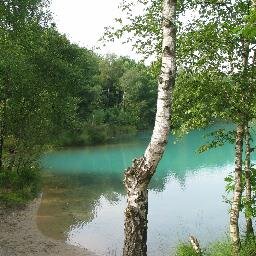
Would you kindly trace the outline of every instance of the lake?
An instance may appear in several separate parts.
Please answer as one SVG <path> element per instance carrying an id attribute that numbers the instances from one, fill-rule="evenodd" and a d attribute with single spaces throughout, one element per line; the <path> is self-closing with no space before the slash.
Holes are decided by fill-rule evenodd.
<path id="1" fill-rule="evenodd" d="M 139 156 L 144 152 L 150 137 L 149 131 L 131 137 L 127 137 L 107 145 L 88 147 L 81 149 L 73 149 L 49 153 L 44 156 L 41 162 L 46 174 L 43 190 L 42 202 L 38 212 L 37 221 L 38 226 L 42 233 L 51 238 L 63 240 L 70 244 L 86 248 L 100 255 L 121 255 L 123 239 L 123 228 L 124 218 L 123 214 L 126 203 L 125 193 L 122 181 L 124 169 L 128 167 L 134 157 Z M 200 154 L 195 151 L 208 140 L 203 136 L 220 127 L 229 127 L 225 125 L 219 125 L 203 130 L 192 132 L 178 140 L 171 136 L 164 156 L 160 163 L 156 174 L 151 181 L 149 194 L 148 255 L 153 256 L 165 256 L 172 255 L 176 246 L 179 242 L 188 240 L 189 235 L 195 235 L 204 246 L 213 241 L 225 237 L 228 230 L 228 205 L 224 203 L 225 187 L 224 178 L 233 170 L 234 154 L 234 145 L 226 144 L 222 147 Z"/>

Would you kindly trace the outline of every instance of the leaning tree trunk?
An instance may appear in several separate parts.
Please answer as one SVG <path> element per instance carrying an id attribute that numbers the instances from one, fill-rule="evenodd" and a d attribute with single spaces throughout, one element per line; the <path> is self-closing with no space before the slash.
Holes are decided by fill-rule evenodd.
<path id="1" fill-rule="evenodd" d="M 250 137 L 250 132 L 248 124 L 245 127 L 245 148 L 246 152 L 245 159 L 245 183 L 246 197 L 246 201 L 248 204 L 249 208 L 249 212 L 251 212 L 252 208 L 252 197 L 251 178 L 251 160 L 250 162 L 251 156 Z M 254 235 L 253 225 L 252 224 L 252 220 L 251 216 L 245 213 L 246 221 L 246 236 L 249 237 Z"/>
<path id="2" fill-rule="evenodd" d="M 125 238 L 123 252 L 123 256 L 143 256 L 147 255 L 147 230 L 148 198 L 148 185 L 164 152 L 168 139 L 169 134 L 171 97 L 172 89 L 175 83 L 176 63 L 175 54 L 176 32 L 175 24 L 176 14 L 176 0 L 163 0 L 163 17 L 162 30 L 163 28 L 162 63 L 161 72 L 159 77 L 158 88 L 157 110 L 154 129 L 150 142 L 145 152 L 143 157 L 134 160 L 132 166 L 125 171 L 125 179 L 124 181 L 128 196 L 127 201 L 127 207 L 125 211 Z"/>
<path id="3" fill-rule="evenodd" d="M 242 126 L 241 124 L 237 126 L 236 133 L 235 157 L 235 167 L 234 192 L 231 206 L 230 217 L 230 236 L 232 244 L 233 256 L 235 256 L 239 255 L 240 244 L 239 227 L 238 223 L 239 217 L 240 208 L 242 192 L 242 159 L 243 143 L 243 139 L 244 131 L 243 124 Z"/>

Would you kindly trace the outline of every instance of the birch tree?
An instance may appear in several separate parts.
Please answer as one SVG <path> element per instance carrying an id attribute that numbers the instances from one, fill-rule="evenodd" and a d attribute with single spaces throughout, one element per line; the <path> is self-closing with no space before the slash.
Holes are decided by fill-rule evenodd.
<path id="1" fill-rule="evenodd" d="M 227 1 L 210 0 L 206 1 L 184 1 L 178 1 L 177 13 L 187 17 L 192 13 L 197 14 L 191 17 L 189 23 L 180 20 L 177 32 L 177 63 L 179 70 L 174 98 L 175 110 L 174 108 L 175 117 L 171 124 L 180 123 L 183 131 L 187 132 L 193 128 L 203 127 L 218 119 L 228 120 L 235 124 L 236 128 L 233 138 L 236 142 L 235 147 L 235 168 L 233 173 L 235 186 L 230 215 L 230 234 L 234 255 L 238 254 L 240 243 L 240 239 L 238 223 L 242 200 L 242 150 L 244 130 L 247 125 L 255 116 L 255 105 L 256 101 L 255 94 L 255 51 L 255 12 L 251 12 L 252 6 L 255 2 L 245 0 Z M 137 50 L 149 55 L 154 51 L 159 52 L 162 36 L 159 32 L 160 26 L 158 11 L 161 5 L 162 0 L 152 0 L 150 5 L 146 9 L 146 15 L 134 15 L 131 9 L 132 3 L 125 5 L 123 9 L 127 11 L 129 23 L 109 34 L 120 38 L 125 31 L 132 32 L 135 36 L 133 42 Z M 139 4 L 146 1 L 138 0 Z M 193 85 L 193 91 L 188 85 Z M 185 78 L 190 77 L 190 82 Z M 117 20 L 122 24 L 123 20 Z M 137 40 L 138 36 L 142 40 Z"/>
<path id="2" fill-rule="evenodd" d="M 161 71 L 159 77 L 158 88 L 157 111 L 155 120 L 155 124 L 151 140 L 143 156 L 140 158 L 134 160 L 132 166 L 125 171 L 125 185 L 127 192 L 127 207 L 125 211 L 125 238 L 123 252 L 123 256 L 143 256 L 147 255 L 147 230 L 148 198 L 148 186 L 150 181 L 156 170 L 158 164 L 164 152 L 168 139 L 170 127 L 169 123 L 170 119 L 171 94 L 175 81 L 176 68 L 175 51 L 175 38 L 176 30 L 175 26 L 176 16 L 176 0 L 163 0 L 162 23 L 163 38 L 162 47 L 162 62 Z"/>
<path id="3" fill-rule="evenodd" d="M 244 128 L 245 151 L 245 167 L 244 165 L 245 173 L 245 208 L 246 228 L 246 235 L 247 237 L 254 236 L 254 231 L 252 223 L 252 213 L 253 211 L 252 206 L 253 202 L 252 191 L 252 182 L 251 161 L 251 152 L 252 150 L 250 140 L 251 142 L 250 129 L 250 128 L 247 124 Z"/>

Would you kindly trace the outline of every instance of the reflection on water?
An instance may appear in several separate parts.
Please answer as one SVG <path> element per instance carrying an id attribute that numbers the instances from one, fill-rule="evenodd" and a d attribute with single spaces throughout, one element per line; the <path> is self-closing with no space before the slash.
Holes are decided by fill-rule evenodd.
<path id="1" fill-rule="evenodd" d="M 63 239 L 69 243 L 85 247 L 101 255 L 121 255 L 121 251 L 123 239 L 123 213 L 125 206 L 125 195 L 122 182 L 124 169 L 128 167 L 134 157 L 142 154 L 148 142 L 150 134 L 143 133 L 124 142 L 120 142 L 110 145 L 91 147 L 81 150 L 71 150 L 49 154 L 42 159 L 42 165 L 48 170 L 44 188 L 43 199 L 38 213 L 37 222 L 40 229 L 45 235 L 57 239 Z M 233 145 L 228 144 L 221 148 L 215 149 L 200 155 L 195 152 L 198 147 L 204 143 L 203 135 L 210 131 L 194 131 L 175 144 L 171 136 L 166 152 L 150 185 L 149 200 L 149 227 L 148 240 L 149 256 L 168 256 L 179 241 L 186 240 L 190 234 L 196 235 L 203 244 L 224 236 L 227 227 L 228 219 L 227 205 L 221 201 L 224 193 L 224 177 L 232 170 L 233 154 Z"/>

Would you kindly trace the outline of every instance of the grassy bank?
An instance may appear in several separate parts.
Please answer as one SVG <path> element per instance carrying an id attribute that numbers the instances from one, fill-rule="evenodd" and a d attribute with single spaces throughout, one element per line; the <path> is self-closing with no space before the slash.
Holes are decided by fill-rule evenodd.
<path id="1" fill-rule="evenodd" d="M 227 240 L 222 240 L 224 241 L 219 241 L 209 245 L 207 248 L 202 248 L 202 253 L 200 256 L 232 256 L 232 250 L 230 242 Z M 241 245 L 241 249 L 239 255 L 242 256 L 256 256 L 256 242 L 255 238 L 253 239 L 243 239 Z M 176 251 L 175 256 L 199 256 L 193 249 L 191 245 L 189 244 L 184 243 L 179 245 Z"/>
<path id="2" fill-rule="evenodd" d="M 40 191 L 41 185 L 41 176 L 40 171 L 37 167 L 32 167 L 27 169 L 21 170 L 19 172 L 11 170 L 2 169 L 0 173 L 0 201 L 1 205 L 6 206 L 11 206 L 22 205 L 33 199 L 37 196 Z"/>

